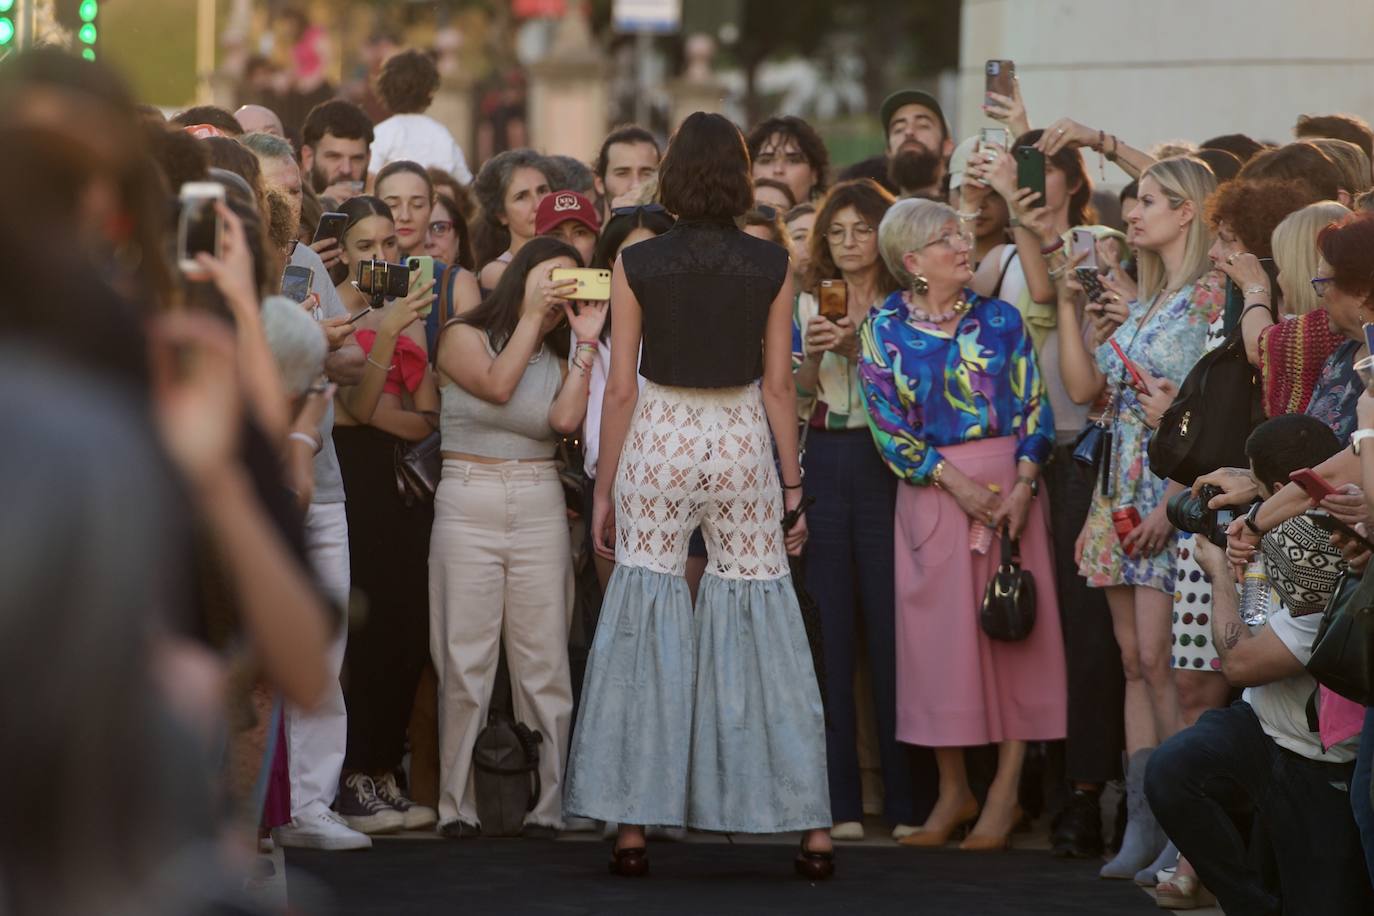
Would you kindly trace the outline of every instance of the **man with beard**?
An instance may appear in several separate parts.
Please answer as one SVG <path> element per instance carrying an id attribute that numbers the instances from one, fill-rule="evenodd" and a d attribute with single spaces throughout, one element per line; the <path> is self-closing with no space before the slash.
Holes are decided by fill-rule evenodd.
<path id="1" fill-rule="evenodd" d="M 302 173 L 307 176 L 315 193 L 331 198 L 337 205 L 363 192 L 367 177 L 370 149 L 374 138 L 372 122 L 358 105 L 336 99 L 316 105 L 310 112 L 302 128 L 300 156 Z"/>
<path id="2" fill-rule="evenodd" d="M 882 104 L 881 115 L 887 137 L 888 172 L 892 184 L 900 189 L 902 196 L 939 199 L 945 164 L 953 149 L 947 123 L 937 100 L 928 93 L 917 90 L 900 90 L 887 98 Z"/>

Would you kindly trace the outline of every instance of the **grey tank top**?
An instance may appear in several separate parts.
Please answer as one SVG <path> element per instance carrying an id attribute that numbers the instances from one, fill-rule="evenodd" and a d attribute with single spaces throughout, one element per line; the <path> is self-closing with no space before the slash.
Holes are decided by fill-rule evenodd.
<path id="1" fill-rule="evenodd" d="M 494 404 L 477 397 L 451 381 L 441 388 L 441 446 L 444 451 L 461 452 L 485 457 L 510 460 L 551 458 L 556 450 L 557 436 L 548 421 L 549 409 L 561 386 L 562 376 L 558 356 L 545 345 L 526 369 L 507 404 Z M 495 355 L 488 341 L 487 349 Z"/>

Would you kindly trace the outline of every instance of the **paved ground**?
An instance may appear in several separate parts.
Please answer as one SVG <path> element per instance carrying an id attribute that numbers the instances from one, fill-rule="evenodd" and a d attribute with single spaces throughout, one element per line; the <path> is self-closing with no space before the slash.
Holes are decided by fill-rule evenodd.
<path id="1" fill-rule="evenodd" d="M 271 865 L 271 873 L 252 882 L 253 894 L 272 910 L 279 912 L 285 909 L 292 875 L 287 869 L 282 849 L 260 858 Z M 729 838 L 714 834 L 689 833 L 683 842 L 689 844 L 721 845 L 732 842 L 738 845 L 796 844 L 796 837 L 772 836 L 734 836 Z M 842 864 L 844 849 L 854 847 L 894 847 L 893 842 L 879 820 L 870 820 L 866 825 L 866 839 L 857 842 L 837 844 Z M 1014 837 L 1013 848 L 1019 851 L 1049 851 L 1048 833 L 1042 825 L 1035 832 Z M 426 845 L 440 841 L 434 833 L 426 831 L 399 834 L 382 842 L 398 840 Z M 1123 907 L 1134 912 L 1137 908 L 1128 904 L 1136 894 L 1151 894 L 1122 881 L 1119 886 Z M 587 844 L 603 842 L 599 834 L 564 834 L 557 842 Z M 1043 869 L 1047 886 L 1053 886 L 1060 863 L 1046 855 Z M 1207 908 L 1190 911 L 1198 916 L 1225 916 L 1218 908 Z M 988 860 L 992 870 L 989 878 L 996 879 L 995 860 Z M 343 855 L 368 856 L 366 852 Z M 664 840 L 651 840 L 660 844 Z"/>

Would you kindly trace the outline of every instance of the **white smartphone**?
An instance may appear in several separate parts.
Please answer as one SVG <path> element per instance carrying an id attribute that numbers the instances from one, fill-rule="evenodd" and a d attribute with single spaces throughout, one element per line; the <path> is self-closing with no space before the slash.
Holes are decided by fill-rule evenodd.
<path id="1" fill-rule="evenodd" d="M 217 182 L 190 182 L 182 185 L 180 192 L 180 214 L 178 224 L 178 267 L 189 276 L 199 276 L 205 273 L 196 259 L 196 254 L 208 253 L 218 258 L 221 254 L 222 227 L 217 205 L 225 200 L 225 187 Z"/>
<path id="2" fill-rule="evenodd" d="M 1004 152 L 1009 149 L 1009 133 L 1006 127 L 985 127 L 980 129 L 978 146 L 980 150 L 995 148 Z"/>
<path id="3" fill-rule="evenodd" d="M 1079 227 L 1072 230 L 1071 234 L 1070 257 L 1075 258 L 1080 254 L 1086 254 L 1083 260 L 1077 264 L 1077 268 L 1091 268 L 1095 271 L 1099 268 L 1096 249 L 1096 239 L 1091 230 Z"/>

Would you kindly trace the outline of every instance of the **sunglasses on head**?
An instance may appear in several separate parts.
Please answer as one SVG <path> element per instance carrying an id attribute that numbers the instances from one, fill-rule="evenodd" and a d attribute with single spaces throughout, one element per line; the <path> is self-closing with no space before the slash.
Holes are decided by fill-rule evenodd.
<path id="1" fill-rule="evenodd" d="M 611 215 L 616 216 L 633 215 L 641 212 L 652 213 L 667 213 L 666 209 L 660 203 L 650 203 L 612 208 Z"/>

